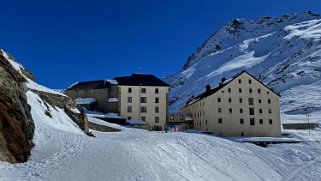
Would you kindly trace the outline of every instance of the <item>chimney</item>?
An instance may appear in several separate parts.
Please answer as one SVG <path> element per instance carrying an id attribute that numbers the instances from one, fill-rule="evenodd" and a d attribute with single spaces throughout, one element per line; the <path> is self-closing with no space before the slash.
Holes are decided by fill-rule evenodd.
<path id="1" fill-rule="evenodd" d="M 207 92 L 211 91 L 211 87 L 208 83 L 208 85 L 206 85 L 206 92 Z"/>

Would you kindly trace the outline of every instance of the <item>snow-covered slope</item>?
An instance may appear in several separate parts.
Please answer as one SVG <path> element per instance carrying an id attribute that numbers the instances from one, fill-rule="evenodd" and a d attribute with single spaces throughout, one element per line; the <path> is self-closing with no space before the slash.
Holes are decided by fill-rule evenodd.
<path id="1" fill-rule="evenodd" d="M 188 100 L 204 91 L 206 85 L 217 86 L 223 77 L 229 78 L 243 70 L 246 70 L 261 80 L 261 81 L 281 94 L 282 113 L 291 114 L 299 114 L 321 110 L 321 98 L 319 93 L 321 90 L 320 82 L 321 74 L 321 16 L 309 12 L 308 13 L 285 15 L 279 18 L 263 17 L 257 20 L 236 19 L 221 28 L 210 37 L 206 41 L 188 60 L 183 69 L 175 75 L 169 76 L 165 79 L 171 86 L 170 98 L 171 102 L 170 110 L 174 112 L 179 110 Z"/>

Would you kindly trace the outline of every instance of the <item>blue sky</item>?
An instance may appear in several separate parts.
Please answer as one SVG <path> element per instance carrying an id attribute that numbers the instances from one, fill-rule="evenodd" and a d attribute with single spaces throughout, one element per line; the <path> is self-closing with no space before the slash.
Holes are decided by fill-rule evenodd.
<path id="1" fill-rule="evenodd" d="M 93 0 L 89 1 L 75 0 L 57 0 L 53 1 L 35 0 L 14 0 L 6 1 L 2 0 L 1 4 L 0 17 L 0 47 L 5 49 L 20 61 L 35 75 L 38 82 L 52 88 L 65 88 L 74 82 L 81 81 L 112 78 L 116 76 L 126 75 L 136 72 L 155 74 L 160 77 L 178 72 L 186 61 L 189 55 L 195 51 L 211 34 L 226 23 L 235 18 L 242 18 L 255 19 L 265 15 L 278 16 L 289 13 L 296 13 L 311 10 L 316 13 L 321 13 L 321 1 L 317 0 L 197 0 L 161 0 L 157 1 L 147 0 L 138 1 L 112 0 Z"/>

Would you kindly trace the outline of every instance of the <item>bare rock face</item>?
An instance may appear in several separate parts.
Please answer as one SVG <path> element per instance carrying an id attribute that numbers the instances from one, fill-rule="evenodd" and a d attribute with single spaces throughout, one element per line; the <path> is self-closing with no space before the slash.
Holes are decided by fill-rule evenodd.
<path id="1" fill-rule="evenodd" d="M 30 156 L 31 150 L 33 146 L 32 140 L 34 132 L 34 125 L 30 111 L 30 107 L 27 102 L 26 93 L 27 89 L 24 82 L 26 81 L 24 77 L 14 69 L 8 61 L 0 53 L 0 161 L 6 161 L 12 163 L 23 162 L 27 161 L 28 157 Z"/>

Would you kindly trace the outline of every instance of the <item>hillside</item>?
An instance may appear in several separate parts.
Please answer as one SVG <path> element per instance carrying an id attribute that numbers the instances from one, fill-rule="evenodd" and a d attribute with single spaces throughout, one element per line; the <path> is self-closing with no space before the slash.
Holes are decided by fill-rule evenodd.
<path id="1" fill-rule="evenodd" d="M 263 17 L 257 20 L 235 19 L 221 28 L 208 38 L 189 58 L 181 71 L 174 75 L 169 76 L 164 79 L 171 85 L 170 99 L 171 101 L 170 110 L 173 112 L 178 111 L 188 100 L 204 91 L 207 84 L 216 87 L 223 77 L 230 78 L 243 70 L 246 70 L 268 86 L 281 94 L 281 114 L 288 115 L 305 114 L 309 112 L 317 112 L 321 110 L 321 97 L 319 93 L 321 89 L 320 85 L 321 81 L 321 16 L 310 12 L 300 14 L 291 14 L 276 18 L 270 17 Z"/>

